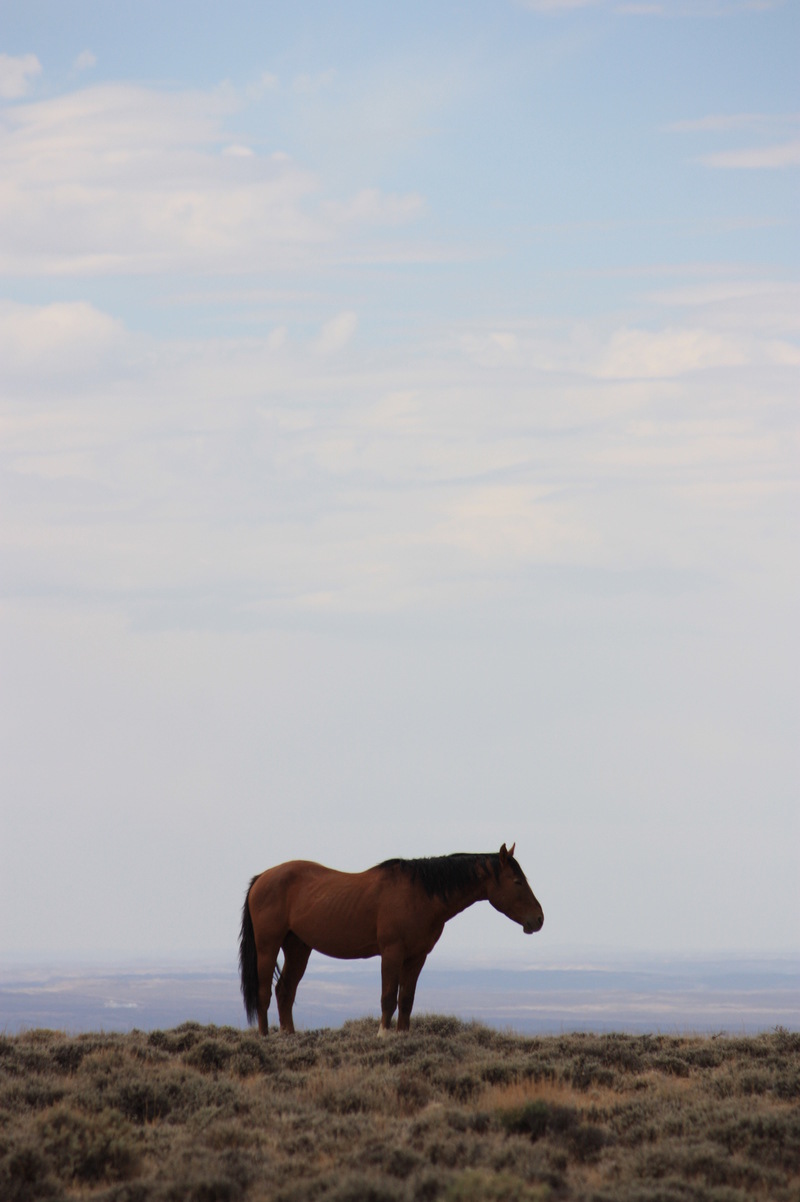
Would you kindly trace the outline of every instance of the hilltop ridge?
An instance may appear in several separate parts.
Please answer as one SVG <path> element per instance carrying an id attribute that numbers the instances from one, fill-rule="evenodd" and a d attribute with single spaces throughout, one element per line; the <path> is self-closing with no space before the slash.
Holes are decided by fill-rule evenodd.
<path id="1" fill-rule="evenodd" d="M 576 1034 L 527 1038 L 440 1016 L 422 1016 L 409 1035 L 378 1041 L 373 1019 L 287 1037 L 188 1023 L 172 1030 L 77 1035 L 35 1029 L 0 1041 L 0 1196 L 11 1202 L 46 1198 L 91 1198 L 101 1202 L 236 1202 L 240 1200 L 414 1202 L 418 1200 L 539 1199 L 707 1199 L 728 1202 L 760 1195 L 777 1202 L 800 1199 L 800 1035 L 780 1030 L 754 1037 L 710 1038 Z"/>

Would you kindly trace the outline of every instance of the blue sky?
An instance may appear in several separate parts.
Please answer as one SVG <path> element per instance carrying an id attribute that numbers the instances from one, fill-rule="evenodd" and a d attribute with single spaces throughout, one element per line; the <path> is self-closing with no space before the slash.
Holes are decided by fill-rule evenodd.
<path id="1" fill-rule="evenodd" d="M 0 50 L 0 441 L 3 688 L 0 955 L 206 952 L 233 947 L 241 893 L 254 871 L 297 856 L 356 870 L 387 857 L 490 849 L 512 840 L 547 913 L 543 934 L 529 941 L 487 908 L 462 916 L 443 940 L 452 955 L 535 959 L 575 947 L 704 952 L 796 951 L 800 901 L 797 678 L 800 101 L 796 69 L 800 8 L 794 1 L 341 4 L 26 3 L 4 4 Z"/>

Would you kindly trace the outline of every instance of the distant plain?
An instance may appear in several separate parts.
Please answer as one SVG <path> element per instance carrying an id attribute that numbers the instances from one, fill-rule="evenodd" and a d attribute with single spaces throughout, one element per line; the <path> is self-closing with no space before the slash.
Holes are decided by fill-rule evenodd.
<path id="1" fill-rule="evenodd" d="M 800 1031 L 800 961 L 796 958 L 744 959 L 575 959 L 526 968 L 479 966 L 432 960 L 420 977 L 415 1013 L 443 1013 L 528 1035 L 570 1031 L 750 1034 L 774 1028 Z M 186 1021 L 245 1027 L 236 965 L 221 958 L 191 963 L 0 963 L 0 1031 L 9 1034 L 32 1028 L 49 1028 L 71 1032 L 168 1029 Z M 346 1020 L 379 1014 L 380 975 L 378 961 L 343 963 L 314 955 L 299 990 L 294 1016 L 299 1028 L 340 1027 Z"/>

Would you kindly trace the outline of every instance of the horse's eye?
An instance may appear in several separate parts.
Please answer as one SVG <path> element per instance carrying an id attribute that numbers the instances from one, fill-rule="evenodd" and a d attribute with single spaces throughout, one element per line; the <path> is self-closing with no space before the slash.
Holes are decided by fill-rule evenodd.
<path id="1" fill-rule="evenodd" d="M 514 881 L 515 885 L 520 886 L 520 887 L 524 885 L 524 883 L 521 879 L 515 878 Z"/>

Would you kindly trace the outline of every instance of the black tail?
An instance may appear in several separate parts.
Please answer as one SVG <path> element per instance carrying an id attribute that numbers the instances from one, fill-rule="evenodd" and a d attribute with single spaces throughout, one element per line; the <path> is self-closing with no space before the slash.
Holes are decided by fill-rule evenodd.
<path id="1" fill-rule="evenodd" d="M 247 1019 L 251 1025 L 256 1019 L 258 1011 L 258 993 L 259 989 L 258 976 L 257 954 L 253 924 L 249 909 L 249 893 L 258 876 L 251 880 L 244 903 L 242 914 L 239 951 L 239 959 L 241 987 Z"/>

